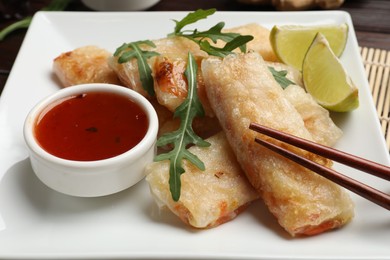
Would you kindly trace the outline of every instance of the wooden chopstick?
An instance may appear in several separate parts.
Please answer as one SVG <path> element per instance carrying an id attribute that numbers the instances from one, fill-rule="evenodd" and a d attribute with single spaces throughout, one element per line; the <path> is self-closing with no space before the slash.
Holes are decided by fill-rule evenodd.
<path id="1" fill-rule="evenodd" d="M 250 129 L 303 149 L 319 155 L 333 160 L 363 171 L 386 180 L 390 180 L 390 167 L 373 162 L 338 150 L 315 143 L 302 138 L 297 137 L 256 123 L 251 123 L 249 127 Z M 342 174 L 334 170 L 300 156 L 288 150 L 259 138 L 255 138 L 256 142 L 309 169 L 355 193 L 389 210 L 390 210 L 390 195 L 389 195 L 367 185 Z"/>
<path id="2" fill-rule="evenodd" d="M 390 167 L 370 161 L 366 159 L 350 154 L 337 150 L 333 148 L 321 145 L 317 143 L 282 132 L 276 130 L 265 126 L 254 123 L 250 124 L 250 129 L 251 129 L 279 140 L 322 156 L 341 163 L 371 174 L 376 176 L 390 181 Z"/>

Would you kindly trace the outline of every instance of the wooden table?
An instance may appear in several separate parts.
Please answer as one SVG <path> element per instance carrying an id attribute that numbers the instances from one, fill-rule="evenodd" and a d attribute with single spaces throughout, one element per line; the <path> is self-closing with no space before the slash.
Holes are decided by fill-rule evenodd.
<path id="1" fill-rule="evenodd" d="M 351 14 L 357 36 L 358 42 L 360 46 L 390 50 L 390 0 L 346 0 L 344 4 L 340 9 L 348 12 Z M 240 4 L 235 0 L 162 0 L 158 4 L 148 10 L 151 11 L 189 11 L 201 8 L 206 9 L 214 7 L 221 11 L 275 11 L 272 6 L 253 6 Z M 10 71 L 25 35 L 26 30 L 20 30 L 11 34 L 4 40 L 0 42 L 0 94 L 4 87 Z M 51 1 L 48 0 L 30 0 L 30 6 L 29 13 L 32 14 L 46 5 Z M 71 11 L 91 11 L 78 0 L 74 0 L 66 10 Z M 0 18 L 0 30 L 16 20 L 9 19 L 7 20 Z"/>

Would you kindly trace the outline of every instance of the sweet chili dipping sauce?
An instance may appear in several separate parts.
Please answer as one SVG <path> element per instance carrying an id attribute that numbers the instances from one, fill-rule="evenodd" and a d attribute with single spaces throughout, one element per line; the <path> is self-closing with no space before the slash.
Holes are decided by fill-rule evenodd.
<path id="1" fill-rule="evenodd" d="M 91 161 L 105 159 L 121 154 L 131 149 L 141 141 L 147 132 L 148 124 L 148 119 L 145 111 L 137 104 L 128 98 L 114 93 L 102 92 L 90 92 L 70 97 L 62 100 L 42 114 L 36 124 L 35 129 L 35 137 L 42 148 L 51 154 L 64 159 L 80 161 Z"/>

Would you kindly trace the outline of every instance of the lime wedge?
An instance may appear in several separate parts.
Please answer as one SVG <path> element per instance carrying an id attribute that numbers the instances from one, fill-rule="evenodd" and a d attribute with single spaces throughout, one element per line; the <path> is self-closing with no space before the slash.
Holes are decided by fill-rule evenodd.
<path id="1" fill-rule="evenodd" d="M 332 49 L 336 56 L 340 57 L 345 47 L 348 36 L 348 25 L 344 23 L 337 25 L 307 26 L 293 25 L 274 26 L 271 31 L 270 36 L 270 41 L 274 51 L 278 58 L 284 63 L 300 70 L 302 69 L 302 63 L 305 55 L 316 34 L 320 32 L 326 37 Z"/>
<path id="2" fill-rule="evenodd" d="M 359 103 L 358 94 L 358 90 L 350 78 L 336 55 L 332 51 L 326 38 L 319 32 L 315 37 L 306 54 L 303 61 L 302 73 L 304 85 L 306 89 L 320 105 L 332 111 L 345 112 L 352 110 L 358 107 Z"/>

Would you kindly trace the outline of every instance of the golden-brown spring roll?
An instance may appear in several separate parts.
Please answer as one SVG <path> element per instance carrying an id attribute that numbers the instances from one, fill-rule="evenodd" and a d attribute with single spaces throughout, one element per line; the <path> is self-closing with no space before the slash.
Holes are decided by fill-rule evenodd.
<path id="1" fill-rule="evenodd" d="M 342 226 L 353 217 L 353 204 L 347 193 L 337 185 L 316 174 L 261 146 L 254 141 L 256 136 L 272 141 L 272 139 L 258 134 L 248 129 L 250 123 L 255 122 L 308 139 L 313 139 L 305 127 L 302 119 L 290 102 L 283 96 L 283 91 L 276 83 L 260 55 L 255 52 L 243 55 L 231 55 L 222 60 L 218 58 L 208 58 L 202 62 L 202 70 L 208 98 L 213 109 L 217 116 L 231 146 L 240 164 L 254 188 L 259 192 L 269 209 L 277 219 L 281 226 L 293 236 L 301 234 L 311 235 Z M 308 158 L 328 164 L 327 160 L 298 149 L 293 150 Z M 294 149 L 285 144 L 281 144 L 289 149 Z"/>
<path id="2" fill-rule="evenodd" d="M 107 60 L 112 54 L 108 51 L 102 48 L 95 46 L 84 46 L 61 54 L 53 60 L 53 71 L 60 81 L 63 87 L 66 87 L 78 84 L 91 83 L 102 83 L 121 84 L 115 72 L 108 66 Z"/>
<path id="3" fill-rule="evenodd" d="M 206 140 L 211 144 L 209 147 L 191 147 L 190 151 L 201 159 L 205 163 L 206 170 L 202 171 L 184 159 L 183 164 L 185 172 L 181 177 L 181 195 L 178 202 L 173 201 L 169 188 L 169 161 L 162 161 L 149 164 L 146 169 L 146 178 L 153 196 L 160 206 L 166 206 L 184 222 L 196 228 L 208 228 L 217 226 L 234 218 L 249 205 L 253 201 L 260 197 L 250 184 L 241 169 L 222 131 Z"/>

